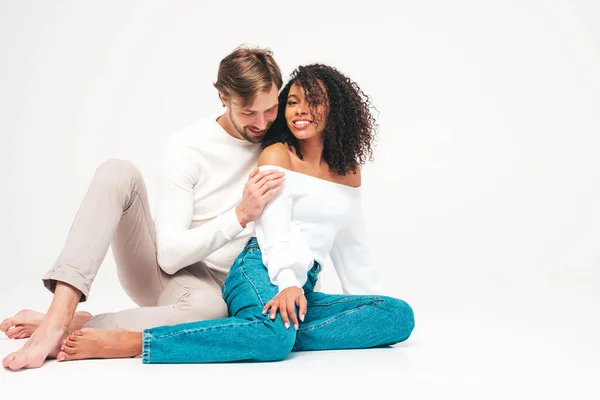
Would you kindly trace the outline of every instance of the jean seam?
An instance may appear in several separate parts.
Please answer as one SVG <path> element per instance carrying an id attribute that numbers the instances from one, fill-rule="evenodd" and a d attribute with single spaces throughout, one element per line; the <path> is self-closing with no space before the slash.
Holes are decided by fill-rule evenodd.
<path id="1" fill-rule="evenodd" d="M 267 319 L 266 317 L 258 320 L 250 321 L 243 323 L 239 323 L 225 324 L 216 326 L 206 327 L 207 328 L 188 329 L 180 330 L 176 332 L 172 332 L 164 335 L 155 336 L 154 339 L 164 339 L 180 335 L 185 335 L 189 334 L 214 330 L 222 328 L 226 328 L 242 326 L 246 326 L 258 323 L 264 323 Z M 148 352 L 149 354 L 149 347 Z"/>
<path id="2" fill-rule="evenodd" d="M 364 304 L 360 306 L 350 310 L 348 310 L 343 313 L 339 314 L 320 323 L 316 325 L 304 328 L 300 327 L 299 331 L 305 332 L 313 330 L 324 326 L 339 319 L 340 318 L 363 309 L 370 306 L 376 306 L 384 300 L 380 300 L 369 304 Z"/>
<path id="3" fill-rule="evenodd" d="M 345 297 L 332 301 L 333 302 L 319 303 L 315 303 L 313 302 L 308 305 L 309 307 L 314 306 L 328 306 L 337 304 L 341 303 L 345 303 L 355 301 L 358 299 L 351 297 Z M 383 299 L 383 298 L 379 296 L 366 296 L 366 298 L 371 299 L 374 303 L 378 303 L 384 300 Z M 365 298 L 364 296 L 363 299 Z"/>
<path id="4" fill-rule="evenodd" d="M 263 308 L 265 304 L 266 304 L 262 298 L 259 291 L 254 283 L 248 276 L 245 272 L 244 269 L 244 267 L 240 267 L 240 271 L 244 276 L 249 283 L 251 284 L 255 291 L 255 293 L 259 299 Z"/>
<path id="5" fill-rule="evenodd" d="M 150 363 L 150 345 L 151 341 L 150 334 L 151 333 L 145 332 L 143 334 L 143 341 L 142 358 L 142 362 L 145 364 Z"/>

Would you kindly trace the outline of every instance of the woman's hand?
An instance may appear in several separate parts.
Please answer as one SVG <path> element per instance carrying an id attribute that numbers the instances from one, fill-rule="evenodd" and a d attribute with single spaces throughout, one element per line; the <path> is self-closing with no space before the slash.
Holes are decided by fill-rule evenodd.
<path id="1" fill-rule="evenodd" d="M 270 308 L 270 317 L 273 321 L 276 318 L 277 310 L 279 310 L 286 329 L 290 327 L 288 316 L 290 317 L 297 331 L 299 324 L 294 308 L 294 304 L 299 307 L 299 315 L 300 321 L 303 321 L 306 314 L 307 306 L 307 301 L 301 288 L 293 286 L 285 289 L 266 304 L 263 310 L 263 314 L 267 313 Z"/>

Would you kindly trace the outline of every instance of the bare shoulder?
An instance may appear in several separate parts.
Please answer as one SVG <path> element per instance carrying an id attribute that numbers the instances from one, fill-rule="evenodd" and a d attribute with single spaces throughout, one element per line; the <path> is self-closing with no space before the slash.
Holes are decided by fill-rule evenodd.
<path id="1" fill-rule="evenodd" d="M 344 184 L 345 185 L 353 187 L 360 187 L 362 184 L 361 171 L 360 167 L 356 172 L 351 172 L 343 176 L 343 177 L 340 183 Z"/>
<path id="2" fill-rule="evenodd" d="M 263 149 L 259 157 L 258 166 L 268 165 L 272 165 L 277 166 L 288 169 L 291 169 L 291 158 L 290 151 L 287 145 L 283 143 L 275 143 Z"/>

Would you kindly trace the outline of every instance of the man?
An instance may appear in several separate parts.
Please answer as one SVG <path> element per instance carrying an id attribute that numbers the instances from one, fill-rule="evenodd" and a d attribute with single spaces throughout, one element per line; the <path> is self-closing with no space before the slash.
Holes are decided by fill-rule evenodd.
<path id="1" fill-rule="evenodd" d="M 282 189 L 283 173 L 259 172 L 255 168 L 260 152 L 260 142 L 277 115 L 278 92 L 282 85 L 281 72 L 269 50 L 239 47 L 221 61 L 215 86 L 225 110 L 222 115 L 206 118 L 172 136 L 168 141 L 159 179 L 156 221 L 152 220 L 145 186 L 140 172 L 131 163 L 111 159 L 98 168 L 74 221 L 64 246 L 55 264 L 43 278 L 44 284 L 54 295 L 46 316 L 26 309 L 0 323 L 0 329 L 12 338 L 31 337 L 22 349 L 3 358 L 3 367 L 15 370 L 40 367 L 47 357 L 56 357 L 67 334 L 82 327 L 139 331 L 153 327 L 227 316 L 227 308 L 222 298 L 221 287 L 230 267 L 252 233 L 251 223 L 260 216 L 266 203 Z M 95 315 L 75 312 L 78 303 L 87 300 L 92 283 L 110 245 L 114 254 L 119 278 L 125 291 L 141 307 L 120 312 Z"/>

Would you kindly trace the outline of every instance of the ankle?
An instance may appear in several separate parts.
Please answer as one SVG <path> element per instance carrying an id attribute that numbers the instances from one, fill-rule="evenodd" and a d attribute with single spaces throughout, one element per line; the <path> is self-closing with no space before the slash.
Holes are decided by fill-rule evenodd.
<path id="1" fill-rule="evenodd" d="M 142 352 L 143 336 L 141 332 L 127 332 L 127 340 L 129 351 L 130 356 L 137 356 L 143 353 Z"/>
<path id="2" fill-rule="evenodd" d="M 55 315 L 48 313 L 44 318 L 41 323 L 38 329 L 50 331 L 66 331 L 71 323 L 72 317 L 65 315 Z"/>

